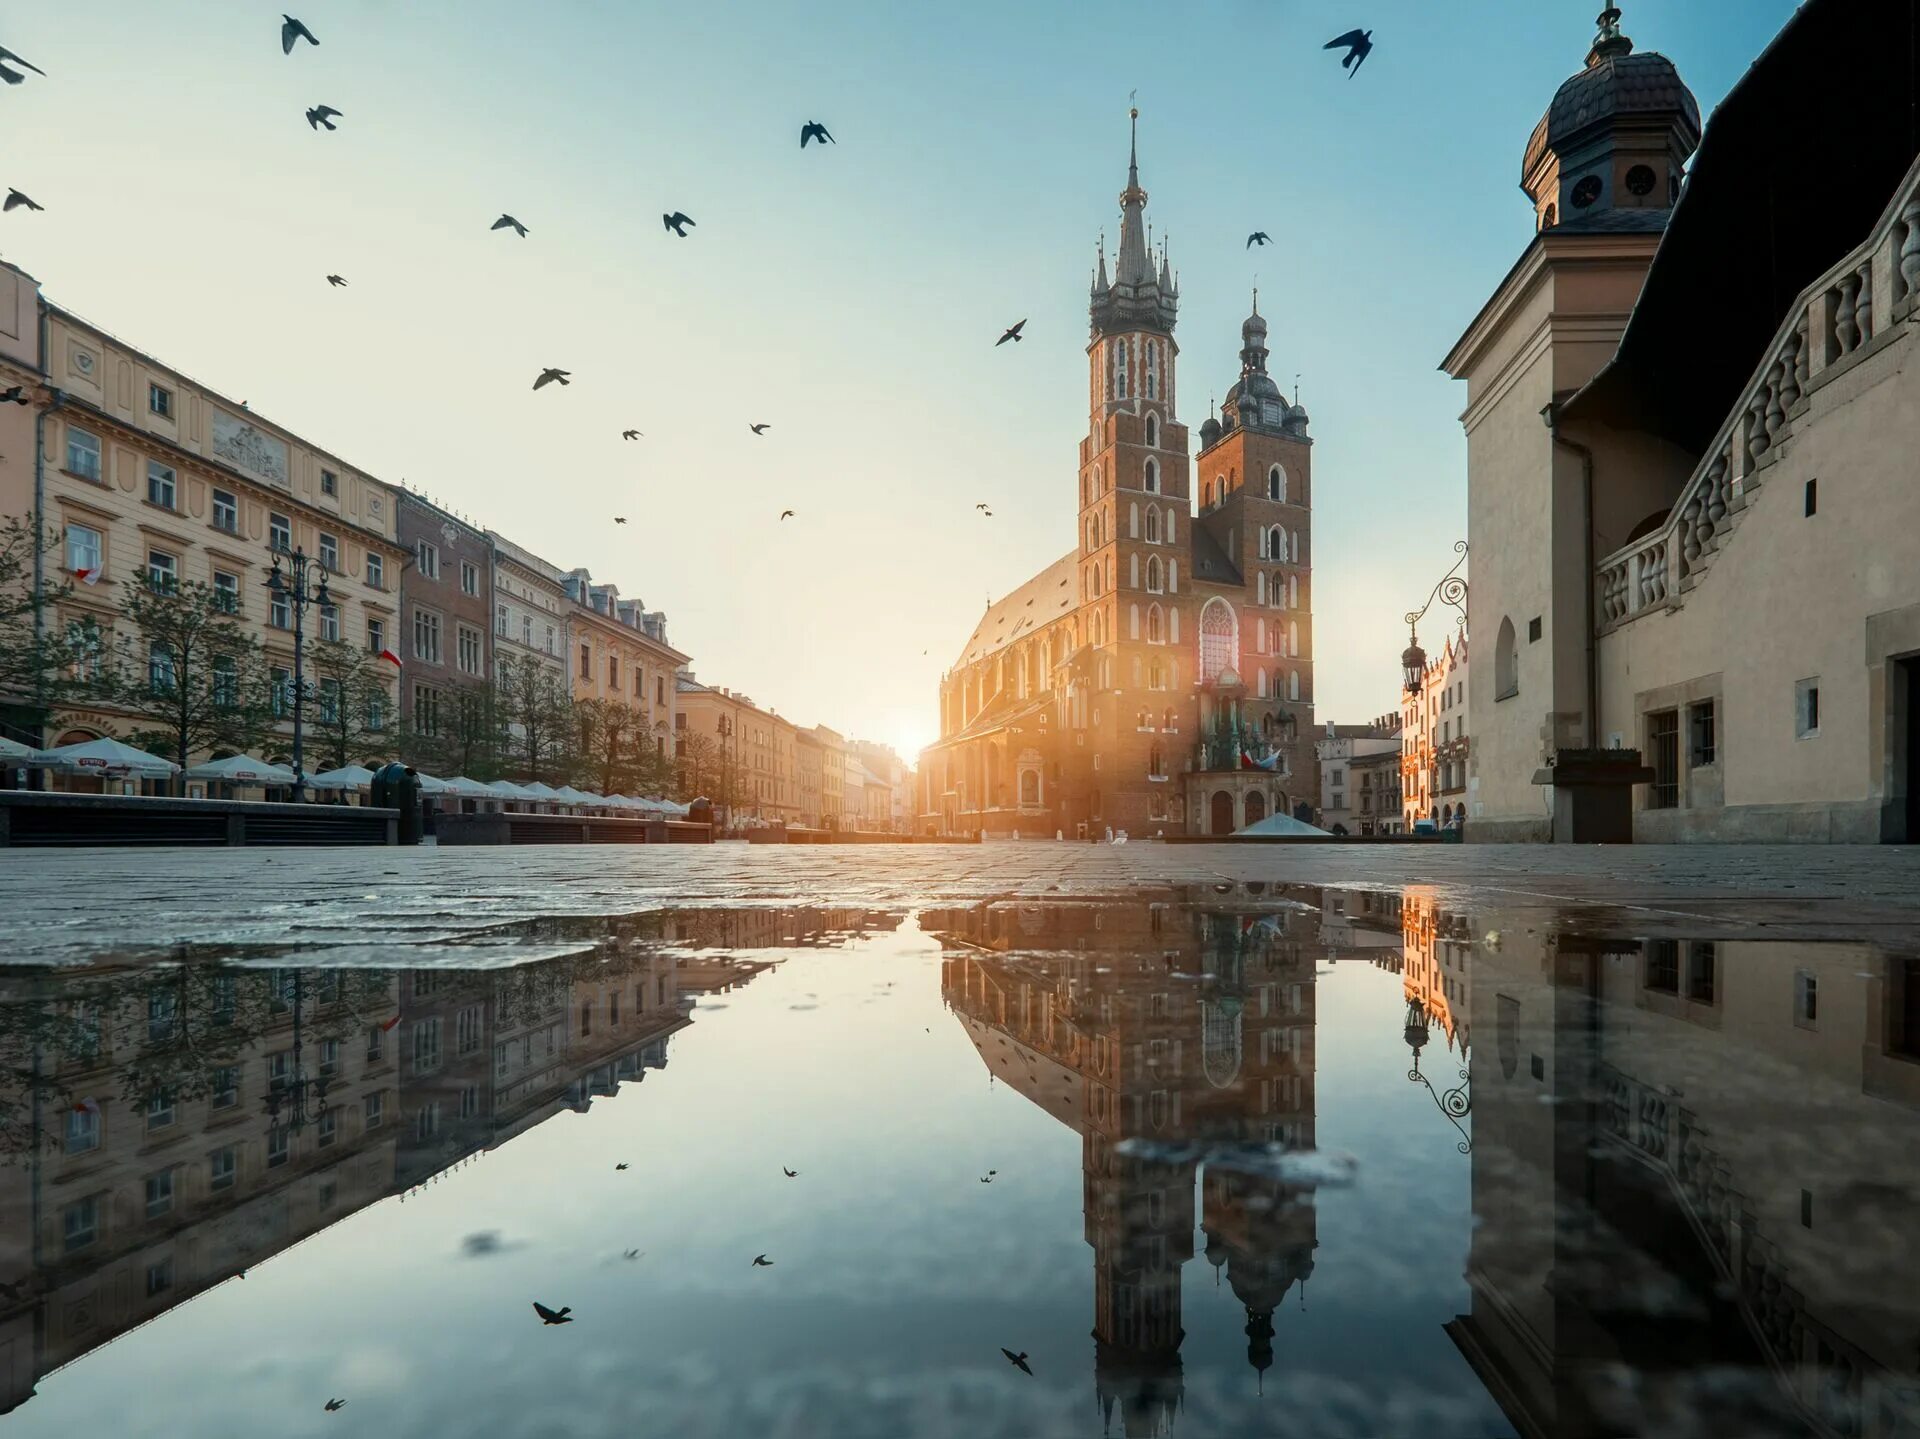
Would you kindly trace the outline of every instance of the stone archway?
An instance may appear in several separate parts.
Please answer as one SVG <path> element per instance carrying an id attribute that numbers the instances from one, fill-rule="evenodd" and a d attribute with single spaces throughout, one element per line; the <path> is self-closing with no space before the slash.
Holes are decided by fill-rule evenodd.
<path id="1" fill-rule="evenodd" d="M 1246 824 L 1251 825 L 1265 818 L 1267 813 L 1265 795 L 1257 789 L 1247 792 L 1244 803 Z"/>
<path id="2" fill-rule="evenodd" d="M 1232 834 L 1234 827 L 1234 802 L 1232 794 L 1224 789 L 1213 793 L 1210 804 L 1210 818 L 1209 833 L 1216 836 Z"/>

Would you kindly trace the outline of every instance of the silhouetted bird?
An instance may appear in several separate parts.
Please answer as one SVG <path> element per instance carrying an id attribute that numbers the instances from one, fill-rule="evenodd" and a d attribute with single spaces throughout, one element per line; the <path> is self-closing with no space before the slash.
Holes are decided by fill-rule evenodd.
<path id="1" fill-rule="evenodd" d="M 1022 331 L 1026 322 L 1024 318 L 1019 322 L 1008 328 L 996 342 L 996 347 L 1009 341 L 1020 342 L 1023 338 Z"/>
<path id="2" fill-rule="evenodd" d="M 1028 1354 L 1024 1351 L 1017 1354 L 1003 1346 L 1001 1352 L 1014 1367 L 1031 1376 L 1033 1372 L 1028 1363 Z"/>
<path id="3" fill-rule="evenodd" d="M 1250 249 L 1256 243 L 1264 247 L 1270 242 L 1270 238 L 1265 231 L 1256 231 L 1249 235 L 1245 247 Z"/>
<path id="4" fill-rule="evenodd" d="M 543 370 L 534 383 L 532 388 L 536 391 L 550 383 L 557 382 L 563 386 L 570 385 L 570 372 L 550 367 Z"/>
<path id="5" fill-rule="evenodd" d="M 305 113 L 310 127 L 317 130 L 323 126 L 329 131 L 337 130 L 330 117 L 343 116 L 343 113 L 328 105 L 319 105 L 308 109 Z"/>
<path id="6" fill-rule="evenodd" d="M 9 61 L 44 77 L 45 72 L 10 50 L 0 47 L 0 62 Z M 25 76 L 0 63 L 0 79 L 9 85 L 17 85 L 23 82 Z"/>
<path id="7" fill-rule="evenodd" d="M 770 422 L 764 422 L 760 423 L 750 423 L 750 430 L 757 435 L 763 435 L 766 430 L 770 428 Z"/>
<path id="8" fill-rule="evenodd" d="M 283 24 L 281 32 L 283 54 L 290 54 L 297 40 L 303 38 L 316 47 L 319 43 L 317 39 L 303 22 L 289 15 L 283 14 Z"/>
<path id="9" fill-rule="evenodd" d="M 544 1324 L 550 1326 L 573 1322 L 570 1318 L 570 1306 L 564 1306 L 556 1311 L 535 1300 L 532 1305 Z"/>
<path id="10" fill-rule="evenodd" d="M 5 201 L 0 204 L 0 212 L 9 212 L 17 208 L 24 207 L 32 211 L 41 211 L 45 208 L 17 189 L 10 187 Z"/>
<path id="11" fill-rule="evenodd" d="M 614 523 L 617 525 L 623 525 L 627 523 L 626 517 L 614 517 Z M 626 1165 L 620 1165 L 616 1168 L 625 1169 Z"/>
<path id="12" fill-rule="evenodd" d="M 676 212 L 662 215 L 664 227 L 682 238 L 687 237 L 686 226 L 696 224 L 691 218 L 682 212 Z"/>
<path id="13" fill-rule="evenodd" d="M 1349 52 L 1342 62 L 1342 67 L 1348 69 L 1350 78 L 1357 73 L 1372 49 L 1371 32 L 1354 29 L 1327 43 L 1323 48 L 1329 50 L 1346 48 Z"/>
<path id="14" fill-rule="evenodd" d="M 344 287 L 348 285 L 348 281 L 338 274 L 329 274 L 326 278 L 330 286 L 335 287 Z"/>
<path id="15" fill-rule="evenodd" d="M 763 1254 L 755 1257 L 750 1267 L 772 1267 L 774 1263 Z"/>
<path id="16" fill-rule="evenodd" d="M 642 1256 L 642 1252 L 637 1249 L 629 1249 L 623 1252 L 623 1258 L 627 1260 L 637 1260 Z"/>
<path id="17" fill-rule="evenodd" d="M 632 428 L 622 431 L 622 439 L 630 441 L 643 437 L 641 432 Z"/>
<path id="18" fill-rule="evenodd" d="M 993 1182 L 993 1176 L 989 1175 L 980 1177 L 979 1182 L 983 1184 L 989 1184 Z"/>
<path id="19" fill-rule="evenodd" d="M 978 502 L 976 505 L 976 509 L 980 511 L 988 511 L 989 508 L 987 504 L 983 502 Z"/>
<path id="20" fill-rule="evenodd" d="M 620 1162 L 615 1165 L 616 1171 L 624 1171 L 629 1168 L 629 1164 L 625 1162 Z M 624 523 L 624 520 L 616 522 Z"/>
<path id="21" fill-rule="evenodd" d="M 15 385 L 0 393 L 0 403 L 11 402 L 21 406 L 25 406 L 31 403 L 24 387 Z"/>
<path id="22" fill-rule="evenodd" d="M 799 1177 L 797 1172 L 783 1166 L 783 1172 L 787 1178 Z"/>
<path id="23" fill-rule="evenodd" d="M 347 1401 L 335 1398 L 330 1398 L 326 1403 L 324 1407 L 327 1412 L 335 1412 L 344 1407 Z"/>
<path id="24" fill-rule="evenodd" d="M 803 127 L 801 133 L 801 148 L 805 148 L 809 141 L 816 139 L 824 143 L 837 143 L 823 125 L 818 122 L 808 122 Z"/>
<path id="25" fill-rule="evenodd" d="M 796 515 L 795 511 L 790 509 L 783 510 L 780 516 L 780 520 L 783 521 Z"/>
<path id="26" fill-rule="evenodd" d="M 997 1169 L 990 1169 L 988 1172 L 989 1177 L 997 1176 Z"/>
<path id="27" fill-rule="evenodd" d="M 499 230 L 505 228 L 511 228 L 523 239 L 528 233 L 528 229 L 512 215 L 504 213 L 490 226 L 491 230 Z"/>

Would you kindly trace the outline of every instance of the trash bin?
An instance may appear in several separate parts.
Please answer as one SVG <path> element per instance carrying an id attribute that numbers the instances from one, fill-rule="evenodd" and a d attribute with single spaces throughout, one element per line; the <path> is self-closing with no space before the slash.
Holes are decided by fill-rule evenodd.
<path id="1" fill-rule="evenodd" d="M 423 832 L 423 787 L 416 770 L 406 766 L 401 775 L 394 783 L 395 803 L 400 812 L 398 825 L 399 841 L 401 845 L 417 845 L 421 843 Z"/>

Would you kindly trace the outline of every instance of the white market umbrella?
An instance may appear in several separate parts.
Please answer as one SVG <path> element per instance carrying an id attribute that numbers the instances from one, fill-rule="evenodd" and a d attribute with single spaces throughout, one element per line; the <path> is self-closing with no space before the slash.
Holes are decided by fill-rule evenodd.
<path id="1" fill-rule="evenodd" d="M 187 778 L 244 784 L 282 786 L 291 785 L 295 777 L 290 768 L 241 754 L 209 762 L 189 768 L 185 773 Z"/>
<path id="2" fill-rule="evenodd" d="M 161 777 L 177 773 L 180 767 L 173 762 L 137 749 L 111 738 L 104 738 L 32 752 L 30 766 L 68 773 L 127 775 L 145 777 Z"/>
<path id="3" fill-rule="evenodd" d="M 522 794 L 526 796 L 551 802 L 555 801 L 559 795 L 559 791 L 539 781 L 535 781 L 518 787 Z"/>
<path id="4" fill-rule="evenodd" d="M 492 798 L 522 801 L 536 800 L 543 798 L 510 781 L 500 780 L 484 787 L 486 796 Z"/>
<path id="5" fill-rule="evenodd" d="M 416 771 L 415 778 L 420 782 L 423 795 L 440 795 L 450 792 L 449 783 L 422 772 Z"/>
<path id="6" fill-rule="evenodd" d="M 23 761 L 35 752 L 33 747 L 10 740 L 0 735 L 0 761 Z"/>
<path id="7" fill-rule="evenodd" d="M 587 806 L 599 801 L 569 785 L 552 792 L 553 802 L 572 806 Z"/>
<path id="8" fill-rule="evenodd" d="M 480 799 L 496 798 L 500 797 L 494 788 L 463 776 L 459 776 L 443 782 L 446 792 L 461 798 Z"/>
<path id="9" fill-rule="evenodd" d="M 374 773 L 363 765 L 350 764 L 343 767 L 308 777 L 306 782 L 309 788 L 329 790 L 347 790 L 365 788 L 371 785 Z"/>

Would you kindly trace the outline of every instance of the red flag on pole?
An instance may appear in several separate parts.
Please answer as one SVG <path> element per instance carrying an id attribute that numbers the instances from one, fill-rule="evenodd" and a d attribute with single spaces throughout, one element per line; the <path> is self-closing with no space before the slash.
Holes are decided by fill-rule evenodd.
<path id="1" fill-rule="evenodd" d="M 398 668 L 402 665 L 401 658 L 390 649 L 382 649 L 376 658 L 389 662 Z"/>

